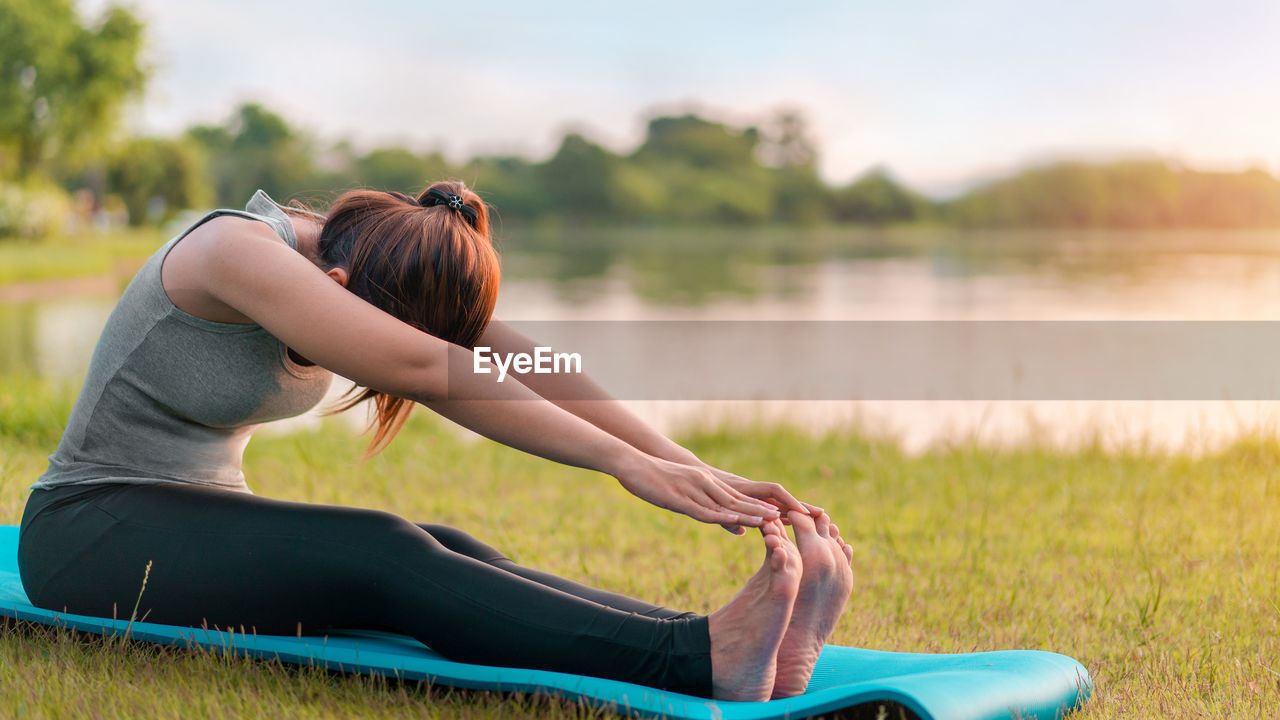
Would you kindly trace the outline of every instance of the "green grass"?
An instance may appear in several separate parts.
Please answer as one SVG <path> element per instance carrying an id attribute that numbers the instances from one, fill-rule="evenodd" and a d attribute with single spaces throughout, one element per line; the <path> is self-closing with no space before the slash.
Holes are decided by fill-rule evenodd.
<path id="1" fill-rule="evenodd" d="M 167 239 L 159 229 L 131 229 L 101 234 L 94 233 L 54 238 L 36 243 L 10 240 L 0 241 L 0 285 L 88 277 L 110 274 L 122 267 L 130 268 L 130 272 Z"/>
<path id="2" fill-rule="evenodd" d="M 683 438 L 704 458 L 756 478 L 783 481 L 799 496 L 826 507 L 855 547 L 856 591 L 832 641 L 872 648 L 926 652 L 1034 648 L 1071 654 L 1091 669 L 1097 689 L 1079 719 L 1272 716 L 1280 702 L 1280 446 L 1271 438 L 1242 441 L 1226 451 L 1199 458 L 1096 450 L 989 450 L 966 444 L 914 456 L 851 431 L 813 437 L 780 427 L 703 432 Z M 255 491 L 266 496 L 389 509 L 412 519 L 453 524 L 506 551 L 519 562 L 681 609 L 707 612 L 728 600 L 760 559 L 760 543 L 644 505 L 602 475 L 560 467 L 489 443 L 464 441 L 426 413 L 420 413 L 386 453 L 362 465 L 354 462 L 364 444 L 335 423 L 314 432 L 254 439 L 246 456 L 246 472 Z M 432 688 L 83 636 L 11 622 L 0 629 L 0 707 L 26 717 L 183 718 L 264 717 L 595 717 L 598 713 L 554 700 Z M 29 482 L 42 470 L 59 422 L 25 404 L 64 406 L 65 399 L 50 388 L 33 386 L 6 409 L 27 419 L 0 428 L 0 522 L 18 522 Z"/>

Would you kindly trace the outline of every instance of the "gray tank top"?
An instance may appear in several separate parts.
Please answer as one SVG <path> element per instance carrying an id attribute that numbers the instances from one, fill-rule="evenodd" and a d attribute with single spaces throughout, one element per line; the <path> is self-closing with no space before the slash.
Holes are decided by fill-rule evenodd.
<path id="1" fill-rule="evenodd" d="M 131 280 L 109 317 L 92 356 L 85 381 L 48 469 L 31 487 L 35 489 L 106 483 L 188 483 L 250 493 L 241 469 L 242 453 L 253 431 L 263 422 L 298 415 L 315 406 L 324 396 L 334 376 L 319 366 L 303 366 L 291 360 L 283 343 L 260 326 L 208 321 L 180 310 L 170 301 L 161 284 L 161 266 L 168 252 L 194 228 L 219 215 L 234 215 L 265 222 L 293 249 L 298 247 L 289 217 L 260 189 L 247 204 L 246 211 L 214 210 L 157 250 Z"/>

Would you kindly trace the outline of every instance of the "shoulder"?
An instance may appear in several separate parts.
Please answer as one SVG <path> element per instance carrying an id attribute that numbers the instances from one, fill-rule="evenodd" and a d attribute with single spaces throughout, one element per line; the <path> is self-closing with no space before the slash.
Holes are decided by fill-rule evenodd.
<path id="1" fill-rule="evenodd" d="M 230 287 L 243 287 L 246 282 L 280 282 L 295 273 L 308 270 L 293 267 L 297 261 L 306 262 L 268 224 L 245 217 L 222 215 L 207 220 L 187 233 L 168 253 L 162 265 L 161 282 L 171 301 L 180 309 L 207 320 L 232 323 L 255 322 L 230 306 L 224 293 Z"/>
<path id="2" fill-rule="evenodd" d="M 223 215 L 209 219 L 188 233 L 175 247 L 171 253 L 192 262 L 199 267 L 209 269 L 214 263 L 234 268 L 269 257 L 279 259 L 282 253 L 297 254 L 289 245 L 271 226 L 258 220 L 232 215 Z"/>
<path id="3" fill-rule="evenodd" d="M 219 215 L 206 221 L 191 231 L 183 241 L 192 240 L 194 245 L 215 244 L 221 242 L 234 242 L 240 240 L 247 240 L 251 242 L 270 240 L 288 246 L 275 230 L 262 221 L 236 215 Z"/>

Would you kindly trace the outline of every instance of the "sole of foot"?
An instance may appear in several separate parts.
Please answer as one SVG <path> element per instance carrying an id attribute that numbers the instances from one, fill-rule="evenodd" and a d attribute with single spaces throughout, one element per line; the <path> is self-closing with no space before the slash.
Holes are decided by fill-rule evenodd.
<path id="1" fill-rule="evenodd" d="M 780 519 L 765 524 L 761 529 L 766 553 L 761 567 L 738 594 L 726 605 L 709 616 L 713 678 L 713 697 L 722 700 L 745 701 L 769 700 L 774 685 L 778 650 L 789 624 L 802 577 L 801 555 L 798 549 L 788 538 Z"/>
<path id="2" fill-rule="evenodd" d="M 815 518 L 792 511 L 789 517 L 802 561 L 803 571 L 797 598 L 787 631 L 780 646 L 772 698 L 792 697 L 805 691 L 819 656 L 842 614 L 852 589 L 853 579 L 851 566 L 852 548 L 840 538 L 838 530 L 824 512 Z"/>

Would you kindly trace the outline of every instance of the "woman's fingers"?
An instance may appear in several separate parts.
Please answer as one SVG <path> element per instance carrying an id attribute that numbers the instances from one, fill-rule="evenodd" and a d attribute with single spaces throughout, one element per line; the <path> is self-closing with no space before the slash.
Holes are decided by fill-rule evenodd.
<path id="1" fill-rule="evenodd" d="M 795 510 L 813 515 L 815 510 L 821 512 L 821 509 L 798 500 L 779 483 L 748 480 L 739 476 L 733 476 L 739 481 L 732 484 L 735 489 L 751 497 L 773 502 L 781 509 L 790 510 Z"/>
<path id="2" fill-rule="evenodd" d="M 754 492 L 746 492 L 745 489 L 761 484 L 735 475 L 724 473 L 711 473 L 718 483 L 725 491 L 738 499 L 772 507 L 780 504 L 767 492 L 758 490 Z"/>
<path id="3" fill-rule="evenodd" d="M 777 509 L 776 504 L 771 502 L 766 499 L 756 499 L 741 492 L 726 482 L 717 478 L 715 481 L 717 486 L 723 492 L 735 501 L 759 508 L 767 514 L 772 515 Z"/>
<path id="4" fill-rule="evenodd" d="M 745 527 L 759 527 L 772 521 L 780 531 L 786 523 L 786 512 L 793 510 L 812 515 L 822 514 L 821 509 L 798 500 L 777 483 L 752 481 L 709 466 L 691 466 L 651 457 L 652 465 L 643 465 L 619 479 L 627 490 L 657 506 L 684 514 L 699 521 L 722 526 L 728 532 L 739 535 L 745 532 Z"/>
<path id="5" fill-rule="evenodd" d="M 824 512 L 820 507 L 800 501 L 779 483 L 754 481 L 707 464 L 707 467 L 717 479 L 734 492 L 769 504 L 778 509 L 785 525 L 790 523 L 786 520 L 786 512 L 792 510 L 799 511 L 815 517 Z"/>
<path id="6" fill-rule="evenodd" d="M 687 479 L 682 482 L 674 478 L 650 486 L 655 492 L 646 493 L 645 498 L 655 505 L 684 514 L 702 522 L 720 525 L 730 532 L 738 533 L 733 528 L 744 525 L 757 526 L 764 520 L 759 509 L 752 507 L 741 508 L 727 507 L 708 492 L 708 488 L 715 483 L 705 475 L 699 472 L 701 483 Z M 732 500 L 727 494 L 721 494 L 723 500 Z"/>
<path id="7" fill-rule="evenodd" d="M 787 536 L 785 531 L 778 520 L 774 520 L 761 524 L 760 529 L 761 533 L 766 536 L 773 535 L 785 539 Z"/>
<path id="8" fill-rule="evenodd" d="M 767 497 L 758 498 L 751 496 L 739 489 L 735 483 L 740 484 L 753 482 L 734 476 L 728 478 L 718 475 L 712 474 L 726 491 L 735 497 L 749 501 L 772 505 L 776 505 L 777 501 Z"/>
<path id="9" fill-rule="evenodd" d="M 746 524 L 740 514 L 728 512 L 691 501 L 686 507 L 679 510 L 685 514 L 696 520 L 710 524 L 717 524 L 722 526 L 740 524 Z"/>
<path id="10" fill-rule="evenodd" d="M 682 511 L 694 518 L 705 522 L 717 524 L 724 526 L 756 526 L 765 521 L 764 516 L 728 509 L 716 501 L 701 488 L 687 488 L 683 495 L 688 507 Z"/>
<path id="11" fill-rule="evenodd" d="M 767 503 L 731 492 L 731 488 L 727 487 L 714 478 L 710 478 L 708 483 L 702 490 L 710 500 L 728 510 L 769 519 L 780 516 L 779 512 Z"/>

